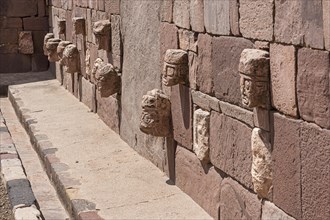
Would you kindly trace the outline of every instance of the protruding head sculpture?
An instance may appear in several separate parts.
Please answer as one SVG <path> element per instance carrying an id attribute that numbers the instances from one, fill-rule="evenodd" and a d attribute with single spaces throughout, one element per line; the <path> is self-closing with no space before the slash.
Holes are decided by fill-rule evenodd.
<path id="1" fill-rule="evenodd" d="M 94 63 L 93 69 L 92 72 L 92 76 L 94 79 L 96 83 L 97 88 L 100 93 L 101 97 L 108 97 L 118 92 L 119 92 L 120 86 L 120 77 L 114 67 L 109 63 L 104 63 L 101 58 L 97 58 Z"/>
<path id="2" fill-rule="evenodd" d="M 66 20 L 62 19 L 59 19 L 57 22 L 58 29 L 58 33 L 59 35 L 61 34 L 65 34 L 66 28 Z"/>
<path id="3" fill-rule="evenodd" d="M 57 53 L 57 48 L 61 40 L 56 38 L 52 38 L 48 40 L 46 44 L 46 51 L 48 56 L 48 60 L 51 62 L 55 62 L 59 60 Z"/>
<path id="4" fill-rule="evenodd" d="M 70 44 L 66 46 L 63 52 L 62 63 L 63 63 L 65 68 L 64 68 L 67 73 L 72 73 L 79 72 L 80 70 L 79 66 L 80 68 L 79 52 L 76 46 L 72 44 Z"/>
<path id="5" fill-rule="evenodd" d="M 75 34 L 83 34 L 84 36 L 85 32 L 85 19 L 82 17 L 75 17 L 71 20 L 73 21 L 73 25 Z"/>
<path id="6" fill-rule="evenodd" d="M 46 49 L 46 44 L 49 39 L 54 38 L 54 34 L 52 33 L 47 33 L 44 38 L 44 42 L 43 47 L 44 55 L 48 56 Z"/>
<path id="7" fill-rule="evenodd" d="M 240 81 L 240 87 L 242 100 L 242 104 L 247 107 L 260 107 L 267 108 L 269 104 L 269 78 L 270 68 L 269 53 L 266 51 L 255 49 L 245 49 L 241 54 L 239 65 Z"/>
<path id="8" fill-rule="evenodd" d="M 97 45 L 98 45 L 98 49 L 100 49 L 109 50 L 110 40 L 110 36 L 111 24 L 109 20 L 102 20 L 95 22 L 93 26 L 93 32 L 95 36 Z"/>
<path id="9" fill-rule="evenodd" d="M 164 61 L 164 66 L 162 76 L 162 81 L 165 86 L 173 86 L 180 83 L 183 84 L 185 83 L 187 78 L 188 72 L 188 55 L 186 51 L 178 49 L 170 49 L 166 51 Z"/>
<path id="10" fill-rule="evenodd" d="M 145 133 L 155 136 L 162 137 L 168 137 L 172 135 L 171 120 L 171 106 L 169 98 L 161 90 L 155 89 L 154 90 L 148 91 L 146 95 L 143 96 L 142 101 L 142 114 L 140 122 L 140 130 Z"/>
<path id="11" fill-rule="evenodd" d="M 73 44 L 69 41 L 62 41 L 58 44 L 57 49 L 57 53 L 60 64 L 63 65 L 63 54 L 65 47 L 69 45 L 69 44 Z"/>

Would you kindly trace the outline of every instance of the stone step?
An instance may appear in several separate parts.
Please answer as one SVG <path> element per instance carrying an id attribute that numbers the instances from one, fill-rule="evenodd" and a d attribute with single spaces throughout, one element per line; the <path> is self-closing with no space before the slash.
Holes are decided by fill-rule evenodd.
<path id="1" fill-rule="evenodd" d="M 87 107 L 78 101 L 55 80 L 18 85 L 9 87 L 9 98 L 18 116 L 25 128 L 46 170 L 67 210 L 73 219 L 212 219 L 209 215 L 188 196 L 175 186 L 165 183 L 169 179 L 149 161 L 139 155 L 122 140 L 120 136 L 107 127 L 96 114 L 92 113 Z"/>

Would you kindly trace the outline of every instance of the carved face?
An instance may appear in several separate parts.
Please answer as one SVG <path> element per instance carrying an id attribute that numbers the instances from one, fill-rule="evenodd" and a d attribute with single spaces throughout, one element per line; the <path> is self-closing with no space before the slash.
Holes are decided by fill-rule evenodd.
<path id="1" fill-rule="evenodd" d="M 170 49 L 166 51 L 166 52 L 164 60 L 164 66 L 162 76 L 162 81 L 165 86 L 173 86 L 180 83 L 184 84 L 186 79 L 186 77 L 188 74 L 188 59 L 187 52 L 180 50 L 174 49 Z"/>
<path id="2" fill-rule="evenodd" d="M 72 44 L 66 46 L 63 52 L 63 54 L 62 63 L 63 63 L 65 67 L 65 71 L 68 73 L 72 73 L 79 72 L 79 52 L 76 46 Z"/>
<path id="3" fill-rule="evenodd" d="M 180 67 L 179 65 L 175 65 L 171 64 L 165 62 L 163 71 L 162 80 L 163 84 L 166 86 L 173 86 L 179 83 L 180 75 Z"/>
<path id="4" fill-rule="evenodd" d="M 60 39 L 52 38 L 48 40 L 46 44 L 46 49 L 48 56 L 48 60 L 51 62 L 55 62 L 59 60 L 57 53 L 57 46 L 59 45 L 60 41 Z"/>
<path id="5" fill-rule="evenodd" d="M 242 104 L 248 107 L 264 107 L 266 104 L 268 96 L 268 86 L 267 81 L 258 81 L 255 79 L 248 77 L 244 75 L 241 75 L 240 82 L 241 94 L 242 100 Z"/>
<path id="6" fill-rule="evenodd" d="M 52 33 L 47 33 L 44 38 L 44 42 L 43 47 L 44 55 L 48 56 L 48 54 L 46 48 L 46 43 L 47 43 L 49 39 L 54 38 L 54 34 Z"/>
<path id="7" fill-rule="evenodd" d="M 93 32 L 95 36 L 96 42 L 97 46 L 98 44 L 98 49 L 102 49 L 109 50 L 110 38 L 110 32 L 111 24 L 109 20 L 101 20 L 96 22 L 95 22 L 93 26 Z"/>
<path id="8" fill-rule="evenodd" d="M 145 133 L 155 136 L 167 137 L 171 135 L 171 121 L 170 113 L 171 115 L 170 106 L 170 102 L 167 96 L 160 90 L 155 89 L 150 91 L 145 95 L 143 96 L 142 101 L 142 113 L 140 123 L 140 130 Z"/>
<path id="9" fill-rule="evenodd" d="M 100 64 L 96 64 L 99 66 L 96 69 L 95 79 L 97 88 L 100 93 L 101 97 L 108 97 L 118 92 L 120 88 L 120 78 L 112 65 L 108 63 L 104 63 Z"/>
<path id="10" fill-rule="evenodd" d="M 57 49 L 57 53 L 59 61 L 61 65 L 65 65 L 63 63 L 62 57 L 63 59 L 63 54 L 65 47 L 69 45 L 69 44 L 73 44 L 69 41 L 62 41 L 58 44 Z"/>

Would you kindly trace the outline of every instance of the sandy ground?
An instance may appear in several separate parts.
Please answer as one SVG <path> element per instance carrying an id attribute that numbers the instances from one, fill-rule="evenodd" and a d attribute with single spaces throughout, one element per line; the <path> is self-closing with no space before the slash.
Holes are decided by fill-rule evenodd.
<path id="1" fill-rule="evenodd" d="M 14 220 L 11 208 L 8 197 L 7 192 L 2 182 L 1 175 L 0 176 L 0 220 Z"/>

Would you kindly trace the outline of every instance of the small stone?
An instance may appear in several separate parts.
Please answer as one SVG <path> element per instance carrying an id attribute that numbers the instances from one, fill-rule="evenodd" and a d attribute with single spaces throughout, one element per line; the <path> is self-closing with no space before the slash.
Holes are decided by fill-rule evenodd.
<path id="1" fill-rule="evenodd" d="M 194 133 L 193 142 L 193 150 L 197 156 L 197 158 L 201 161 L 205 163 L 208 163 L 210 159 L 209 158 L 209 134 L 210 118 L 210 114 L 208 111 L 204 111 L 201 109 L 199 109 L 194 112 L 194 116 L 193 129 L 194 130 L 193 135 Z"/>
<path id="2" fill-rule="evenodd" d="M 30 31 L 19 32 L 19 52 L 23 54 L 33 54 L 34 52 L 34 47 L 32 37 L 32 32 Z"/>
<path id="3" fill-rule="evenodd" d="M 39 210 L 33 205 L 30 207 L 24 207 L 15 209 L 14 213 L 15 219 L 16 220 L 42 220 L 41 214 Z"/>

